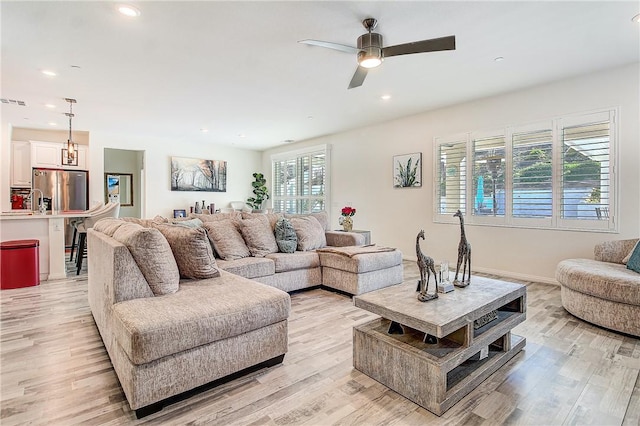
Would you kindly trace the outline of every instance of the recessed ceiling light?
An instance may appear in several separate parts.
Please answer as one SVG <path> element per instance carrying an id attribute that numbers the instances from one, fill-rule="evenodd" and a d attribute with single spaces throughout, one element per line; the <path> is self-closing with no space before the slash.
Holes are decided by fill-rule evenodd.
<path id="1" fill-rule="evenodd" d="M 206 133 L 210 131 L 206 128 L 202 128 L 199 130 L 203 133 Z"/>
<path id="2" fill-rule="evenodd" d="M 55 126 L 58 124 L 54 122 L 52 122 L 47 123 L 51 126 Z"/>
<path id="3" fill-rule="evenodd" d="M 238 136 L 241 138 L 246 138 L 246 135 L 242 133 L 241 132 Z"/>
<path id="4" fill-rule="evenodd" d="M 53 77 L 58 75 L 53 71 L 47 70 L 46 70 L 42 70 L 42 73 L 45 75 Z"/>
<path id="5" fill-rule="evenodd" d="M 54 108 L 56 108 L 56 105 L 50 104 L 45 104 L 45 107 L 53 109 Z"/>
<path id="6" fill-rule="evenodd" d="M 140 10 L 130 5 L 119 5 L 117 9 L 118 9 L 119 13 L 128 17 L 137 17 L 141 14 Z"/>
<path id="7" fill-rule="evenodd" d="M 500 62 L 504 60 L 504 57 L 500 56 L 499 56 L 495 58 L 494 59 L 495 62 Z"/>
<path id="8" fill-rule="evenodd" d="M 387 94 L 383 95 L 380 98 L 383 100 L 387 100 L 391 99 L 391 95 Z"/>
<path id="9" fill-rule="evenodd" d="M 632 18 L 632 21 L 640 23 L 640 14 L 638 14 L 636 15 Z"/>
<path id="10" fill-rule="evenodd" d="M 306 117 L 308 118 L 306 119 L 312 120 L 314 117 L 310 115 Z"/>

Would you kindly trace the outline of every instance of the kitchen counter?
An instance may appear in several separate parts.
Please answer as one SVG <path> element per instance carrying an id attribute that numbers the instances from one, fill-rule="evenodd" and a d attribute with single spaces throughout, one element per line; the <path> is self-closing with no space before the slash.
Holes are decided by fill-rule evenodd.
<path id="1" fill-rule="evenodd" d="M 16 210 L 0 213 L 0 237 L 2 241 L 30 239 L 36 239 L 40 241 L 40 277 L 42 281 L 66 278 L 64 222 L 65 219 L 87 217 L 91 215 L 84 211 L 76 212 L 49 212 L 45 215 Z"/>

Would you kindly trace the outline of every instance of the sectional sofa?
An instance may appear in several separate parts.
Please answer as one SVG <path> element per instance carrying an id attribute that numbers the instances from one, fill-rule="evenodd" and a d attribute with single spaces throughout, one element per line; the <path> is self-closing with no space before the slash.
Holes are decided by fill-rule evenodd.
<path id="1" fill-rule="evenodd" d="M 160 409 L 169 399 L 192 389 L 282 361 L 287 350 L 287 320 L 290 310 L 290 291 L 323 285 L 323 255 L 330 265 L 324 266 L 342 273 L 346 283 L 342 291 L 362 292 L 402 282 L 401 253 L 397 250 L 375 247 L 361 247 L 345 254 L 326 244 L 355 246 L 363 242 L 361 234 L 328 231 L 322 221 L 326 215 L 291 217 L 290 222 L 297 223 L 298 249 L 293 253 L 282 253 L 273 247 L 274 225 L 282 216 L 214 215 L 174 223 L 159 217 L 151 220 L 129 219 L 106 219 L 98 222 L 88 233 L 89 269 L 88 294 L 91 311 L 130 406 L 139 418 Z M 333 256 L 345 257 L 337 263 Z"/>

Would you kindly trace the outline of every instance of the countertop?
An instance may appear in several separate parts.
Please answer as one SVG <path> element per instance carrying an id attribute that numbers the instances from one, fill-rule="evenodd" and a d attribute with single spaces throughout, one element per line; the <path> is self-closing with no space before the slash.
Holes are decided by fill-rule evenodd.
<path id="1" fill-rule="evenodd" d="M 0 212 L 0 220 L 13 220 L 36 219 L 50 219 L 63 218 L 86 217 L 91 215 L 85 211 L 64 211 L 48 212 L 44 216 L 36 212 L 31 212 L 20 210 L 13 210 L 6 212 Z"/>

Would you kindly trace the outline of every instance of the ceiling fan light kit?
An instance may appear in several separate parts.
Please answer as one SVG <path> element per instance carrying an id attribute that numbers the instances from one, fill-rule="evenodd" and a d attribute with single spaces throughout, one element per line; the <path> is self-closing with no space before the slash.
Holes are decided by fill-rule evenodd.
<path id="1" fill-rule="evenodd" d="M 346 45 L 331 42 L 315 40 L 301 40 L 300 43 L 333 49 L 348 53 L 356 53 L 357 57 L 358 67 L 350 82 L 348 90 L 362 85 L 367 74 L 367 70 L 381 65 L 385 57 L 389 57 L 410 54 L 449 50 L 455 50 L 455 36 L 450 36 L 413 42 L 387 47 L 383 47 L 383 38 L 381 34 L 371 32 L 377 25 L 377 20 L 373 18 L 367 18 L 362 21 L 363 25 L 368 32 L 360 36 L 357 40 L 357 47 L 353 47 Z"/>

